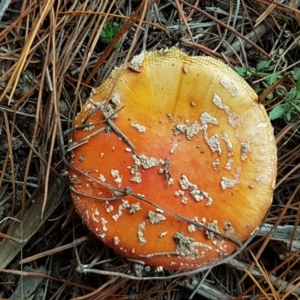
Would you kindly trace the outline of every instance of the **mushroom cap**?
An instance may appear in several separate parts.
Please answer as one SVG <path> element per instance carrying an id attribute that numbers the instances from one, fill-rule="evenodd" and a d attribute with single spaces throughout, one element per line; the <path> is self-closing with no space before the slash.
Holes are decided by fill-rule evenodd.
<path id="1" fill-rule="evenodd" d="M 276 149 L 273 130 L 264 107 L 257 102 L 257 95 L 241 77 L 219 60 L 209 57 L 190 57 L 176 48 L 165 51 L 143 52 L 137 56 L 124 68 L 115 69 L 107 80 L 93 92 L 74 122 L 75 129 L 72 135 L 72 155 L 69 173 L 71 184 L 71 194 L 78 213 L 92 232 L 107 245 L 125 257 L 141 261 L 151 266 L 179 270 L 191 270 L 218 262 L 238 249 L 256 230 L 264 218 L 271 204 L 276 174 Z"/>

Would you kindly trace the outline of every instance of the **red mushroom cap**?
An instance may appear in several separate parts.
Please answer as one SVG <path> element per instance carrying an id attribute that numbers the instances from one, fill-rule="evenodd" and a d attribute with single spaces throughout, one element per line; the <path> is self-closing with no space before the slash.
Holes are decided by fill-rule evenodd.
<path id="1" fill-rule="evenodd" d="M 143 52 L 132 60 L 126 68 L 114 70 L 108 79 L 92 94 L 75 120 L 71 148 L 73 153 L 69 173 L 71 181 L 71 194 L 77 211 L 91 231 L 106 244 L 125 257 L 142 261 L 151 266 L 180 270 L 189 270 L 212 264 L 229 255 L 251 236 L 263 220 L 271 204 L 276 174 L 276 151 L 273 129 L 263 106 L 257 103 L 257 95 L 241 77 L 220 61 L 209 57 L 190 57 L 174 47 L 166 52 Z"/>

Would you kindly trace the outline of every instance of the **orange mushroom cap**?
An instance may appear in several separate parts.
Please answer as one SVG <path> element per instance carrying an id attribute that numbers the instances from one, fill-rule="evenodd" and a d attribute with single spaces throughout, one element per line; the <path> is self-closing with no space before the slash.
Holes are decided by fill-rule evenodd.
<path id="1" fill-rule="evenodd" d="M 125 257 L 142 261 L 151 266 L 180 270 L 191 270 L 212 264 L 231 254 L 249 238 L 262 222 L 271 204 L 276 174 L 276 149 L 272 126 L 263 106 L 257 103 L 257 95 L 242 78 L 222 62 L 210 57 L 190 57 L 176 48 L 172 48 L 167 51 L 143 52 L 131 61 L 126 68 L 115 69 L 107 80 L 93 92 L 74 122 L 75 128 L 70 149 L 73 153 L 70 163 L 71 194 L 78 213 L 92 232 L 106 244 Z"/>

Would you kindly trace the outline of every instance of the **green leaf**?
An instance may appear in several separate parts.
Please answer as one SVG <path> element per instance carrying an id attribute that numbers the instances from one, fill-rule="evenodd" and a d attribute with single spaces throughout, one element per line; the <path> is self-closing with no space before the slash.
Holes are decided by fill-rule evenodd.
<path id="1" fill-rule="evenodd" d="M 112 27 L 112 33 L 114 37 L 120 30 L 122 25 L 120 24 L 118 25 L 116 25 Z"/>
<path id="2" fill-rule="evenodd" d="M 292 88 L 288 93 L 286 93 L 285 97 L 284 97 L 286 101 L 292 101 L 296 98 L 297 94 L 297 92 L 296 88 Z"/>
<path id="3" fill-rule="evenodd" d="M 111 38 L 109 37 L 102 37 L 100 38 L 101 42 L 103 42 L 105 44 L 109 44 L 111 40 Z"/>
<path id="4" fill-rule="evenodd" d="M 260 95 L 264 90 L 265 89 L 259 88 L 254 88 L 255 93 L 258 95 Z"/>
<path id="5" fill-rule="evenodd" d="M 297 91 L 295 98 L 295 100 L 300 100 L 300 91 Z M 300 101 L 296 101 L 297 103 Z"/>
<path id="6" fill-rule="evenodd" d="M 120 24 L 115 25 L 110 23 L 106 23 L 103 28 L 102 33 L 101 31 L 100 38 L 101 42 L 106 43 L 104 44 L 109 44 L 115 36 L 119 31 L 120 30 L 122 25 Z M 120 44 L 118 41 L 115 46 L 115 48 L 119 49 L 120 48 Z"/>
<path id="7" fill-rule="evenodd" d="M 267 77 L 266 80 L 268 86 L 270 86 L 274 84 L 277 80 L 281 78 L 281 76 L 277 74 L 273 74 L 273 75 Z"/>
<path id="8" fill-rule="evenodd" d="M 257 71 L 261 71 L 270 66 L 270 65 L 272 61 L 270 60 L 265 60 L 267 61 L 262 61 L 258 63 L 256 67 Z"/>
<path id="9" fill-rule="evenodd" d="M 240 76 L 245 77 L 247 73 L 247 69 L 243 67 L 237 66 L 235 66 L 234 69 Z"/>
<path id="10" fill-rule="evenodd" d="M 120 49 L 121 45 L 121 43 L 119 42 L 117 42 L 114 47 L 116 49 Z"/>
<path id="11" fill-rule="evenodd" d="M 255 74 L 255 69 L 254 69 L 250 67 L 244 68 L 246 67 L 235 66 L 237 67 L 234 67 L 235 70 L 240 76 L 245 77 L 249 77 Z"/>
<path id="12" fill-rule="evenodd" d="M 296 87 L 297 92 L 300 92 L 300 79 L 298 82 L 297 80 Z"/>
<path id="13" fill-rule="evenodd" d="M 293 70 L 293 77 L 296 81 L 300 81 L 300 68 L 299 67 L 295 67 Z"/>
<path id="14" fill-rule="evenodd" d="M 273 96 L 273 92 L 270 92 L 267 96 L 266 98 L 270 100 L 273 99 L 274 95 Z"/>
<path id="15" fill-rule="evenodd" d="M 289 122 L 291 121 L 292 117 L 292 112 L 293 111 L 289 110 L 285 113 L 284 118 L 285 120 Z"/>
<path id="16" fill-rule="evenodd" d="M 271 120 L 274 120 L 282 117 L 286 114 L 287 110 L 287 105 L 285 104 L 281 104 L 275 107 L 269 112 L 269 116 Z"/>

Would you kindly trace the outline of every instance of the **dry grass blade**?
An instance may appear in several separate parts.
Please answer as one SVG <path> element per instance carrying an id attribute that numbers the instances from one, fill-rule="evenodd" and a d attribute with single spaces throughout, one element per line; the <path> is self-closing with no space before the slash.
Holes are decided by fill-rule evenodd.
<path id="1" fill-rule="evenodd" d="M 12 135 L 11 133 L 8 119 L 7 114 L 6 112 L 3 112 L 4 119 L 7 136 L 8 146 L 8 150 L 7 154 L 10 159 L 12 168 L 12 179 L 13 183 L 12 186 L 13 190 L 12 205 L 12 211 L 14 208 L 15 204 L 16 194 L 15 179 L 15 174 L 14 169 L 15 171 L 14 162 L 14 158 L 12 146 Z M 2 185 L 2 181 L 0 184 L 1 185 Z"/>
<path id="2" fill-rule="evenodd" d="M 292 7 L 295 9 L 295 15 L 297 19 L 298 25 L 299 27 L 300 25 L 300 13 L 299 11 L 295 0 L 291 0 Z"/>
<path id="3" fill-rule="evenodd" d="M 255 284 L 258 289 L 259 289 L 261 293 L 265 298 L 266 299 L 270 299 L 266 292 L 264 290 L 260 285 L 253 275 L 247 270 L 246 271 L 246 272 L 248 275 L 252 280 Z M 277 296 L 275 299 L 278 300 Z M 263 274 L 265 275 L 264 272 Z M 267 277 L 266 279 L 268 279 Z"/>
<path id="4" fill-rule="evenodd" d="M 48 251 L 42 252 L 38 254 L 27 258 L 23 258 L 20 262 L 20 264 L 24 264 L 35 260 L 41 258 L 45 256 L 49 256 L 54 254 L 76 246 L 81 244 L 89 239 L 88 237 L 81 237 L 83 238 L 79 238 L 73 241 L 72 243 L 57 247 Z"/>
<path id="5" fill-rule="evenodd" d="M 52 81 L 53 85 L 53 105 L 54 109 L 53 114 L 54 118 L 53 119 L 53 127 L 52 132 L 51 130 L 52 136 L 51 141 L 49 149 L 49 154 L 47 166 L 45 176 L 45 189 L 43 203 L 41 210 L 41 219 L 43 219 L 43 217 L 47 203 L 48 196 L 48 192 L 50 176 L 51 163 L 54 149 L 56 140 L 56 136 L 58 129 L 58 124 L 60 123 L 59 104 L 58 102 L 56 81 L 54 80 Z M 52 49 L 52 61 L 55 61 L 56 57 L 56 41 L 54 33 L 51 37 Z M 53 9 L 51 7 L 50 12 L 51 27 L 54 31 L 56 28 L 56 20 Z M 56 64 L 53 64 L 52 73 L 53 80 L 56 76 Z M 61 137 L 62 135 L 62 131 L 60 135 Z"/>
<path id="6" fill-rule="evenodd" d="M 272 13 L 272 12 L 276 7 L 276 3 L 280 2 L 278 1 L 280 0 L 276 0 L 271 4 L 266 8 L 266 9 L 259 17 L 256 21 L 255 26 L 256 27 L 265 20 L 270 13 Z"/>
<path id="7" fill-rule="evenodd" d="M 127 281 L 125 280 L 121 281 L 116 284 L 115 285 L 116 279 L 117 278 L 114 278 L 107 281 L 107 282 L 92 292 L 84 296 L 73 298 L 73 300 L 77 300 L 94 299 L 108 299 L 102 297 L 107 297 L 107 295 L 103 295 L 103 289 L 104 289 L 112 285 L 114 285 L 114 289 L 116 289 L 123 285 Z"/>
<path id="8" fill-rule="evenodd" d="M 0 268 L 0 272 L 7 273 L 15 274 L 21 276 L 22 276 L 41 277 L 46 279 L 50 279 L 54 281 L 61 282 L 74 287 L 80 288 L 87 291 L 93 291 L 94 289 L 87 286 L 82 285 L 77 283 L 62 279 L 51 276 L 41 273 L 28 272 L 12 270 L 8 269 Z"/>
<path id="9" fill-rule="evenodd" d="M 286 5 L 288 4 L 281 3 L 278 1 L 275 5 L 277 10 L 278 9 L 279 9 L 285 12 L 290 13 L 299 13 L 299 9 L 296 8 L 292 6 Z M 262 3 L 266 4 L 270 6 L 270 5 L 274 4 L 274 1 L 270 0 L 256 0 L 256 2 L 261 3 Z M 299 1 L 295 0 L 293 0 L 290 2 L 296 1 L 296 5 L 298 4 L 299 6 Z"/>
<path id="10" fill-rule="evenodd" d="M 219 20 L 205 11 L 199 8 L 194 6 L 187 2 L 183 0 L 180 0 L 181 2 L 194 9 L 197 11 L 201 12 L 201 13 L 209 18 L 215 22 L 219 24 L 223 27 L 227 29 L 238 36 L 239 37 L 244 40 L 267 57 L 268 58 L 270 58 L 269 54 L 267 53 L 262 49 L 250 40 L 246 38 L 240 33 L 230 26 L 227 26 L 229 25 L 223 23 Z"/>
<path id="11" fill-rule="evenodd" d="M 258 98 L 258 103 L 262 103 L 270 93 L 272 93 L 276 88 L 277 87 L 284 81 L 284 78 L 282 78 L 280 79 L 272 85 L 265 90 Z"/>
<path id="12" fill-rule="evenodd" d="M 271 281 L 270 282 L 270 278 L 267 273 L 264 267 L 259 263 L 251 251 L 251 254 L 255 262 L 264 278 L 271 290 L 273 295 L 274 299 L 279 300 L 278 296 L 274 287 Z M 262 292 L 266 297 L 265 291 L 261 289 L 261 288 L 257 281 L 255 279 L 255 283 L 259 286 L 258 287 Z M 248 276 L 249 274 L 247 270 Z"/>
<path id="13" fill-rule="evenodd" d="M 183 10 L 179 2 L 179 0 L 175 0 L 179 15 L 181 21 L 183 20 L 184 23 L 186 27 L 191 38 L 193 45 L 194 43 L 193 35 L 187 21 L 187 19 L 184 14 Z"/>
<path id="14" fill-rule="evenodd" d="M 87 79 L 86 78 L 85 84 L 89 84 L 90 81 L 97 71 L 102 65 L 105 60 L 109 56 L 115 45 L 120 39 L 124 34 L 126 31 L 132 27 L 134 23 L 140 20 L 143 22 L 143 18 L 141 18 L 142 14 L 146 15 L 145 14 L 145 11 L 143 14 L 143 7 L 146 7 L 147 3 L 147 1 L 143 0 L 139 7 L 131 17 L 127 20 L 122 28 L 115 36 L 111 41 L 105 50 L 103 54 L 90 73 Z M 131 45 L 133 45 L 132 48 L 135 43 L 135 39 Z"/>
<path id="15" fill-rule="evenodd" d="M 17 244 L 12 240 L 4 240 L 1 242 L 0 253 L 1 260 L 0 261 L 0 268 L 5 268 L 19 253 L 30 239 L 44 223 L 44 221 L 41 221 L 39 216 L 36 212 L 41 210 L 43 203 L 43 190 L 42 188 L 36 192 L 34 204 L 26 211 L 21 222 L 22 223 L 12 223 L 7 233 L 9 235 L 20 238 L 25 241 L 23 243 Z M 46 217 L 52 214 L 59 204 L 62 199 L 61 198 L 65 190 L 65 185 L 59 180 L 52 180 L 52 187 L 49 193 L 49 198 L 52 200 L 50 204 L 48 204 L 46 212 Z"/>
<path id="16" fill-rule="evenodd" d="M 295 292 L 298 288 L 299 290 L 300 284 L 299 278 L 298 278 L 293 281 L 295 282 L 291 282 L 291 284 L 295 284 L 295 286 L 291 289 L 288 291 L 286 291 L 284 287 L 282 290 L 282 293 L 284 293 L 284 295 L 281 299 L 281 300 L 285 300 L 286 299 L 295 293 Z"/>
<path id="17" fill-rule="evenodd" d="M 32 30 L 30 33 L 28 40 L 25 45 L 18 61 L 5 88 L 3 92 L 0 96 L 0 102 L 2 101 L 5 96 L 9 91 L 9 90 L 12 85 L 12 89 L 10 93 L 9 102 L 10 103 L 12 99 L 12 97 L 15 92 L 21 73 L 23 70 L 25 63 L 26 65 L 28 55 L 29 55 L 30 50 L 38 31 L 39 30 L 42 23 L 46 17 L 54 3 L 54 0 L 49 0 L 51 1 L 46 1 L 42 4 L 44 4 L 41 8 L 41 15 L 37 18 Z"/>

